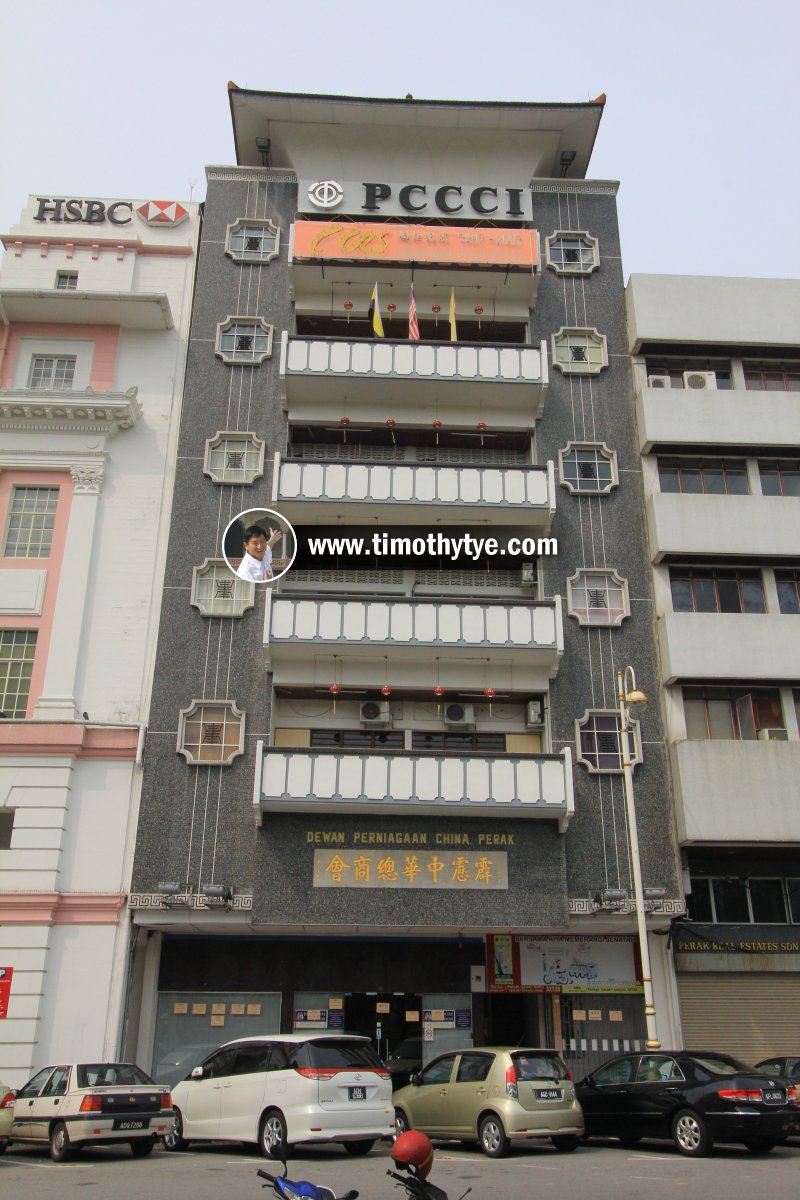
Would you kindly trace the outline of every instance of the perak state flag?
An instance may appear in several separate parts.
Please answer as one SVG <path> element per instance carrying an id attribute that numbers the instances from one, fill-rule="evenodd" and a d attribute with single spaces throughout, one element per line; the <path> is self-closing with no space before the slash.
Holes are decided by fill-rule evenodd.
<path id="1" fill-rule="evenodd" d="M 371 297 L 369 308 L 369 318 L 375 335 L 379 337 L 384 337 L 384 331 L 380 312 L 378 296 L 378 285 L 376 281 Z"/>
<path id="2" fill-rule="evenodd" d="M 449 309 L 450 341 L 454 342 L 458 340 L 457 334 L 456 317 L 456 305 L 454 289 L 451 289 L 451 295 Z"/>
<path id="3" fill-rule="evenodd" d="M 420 334 L 413 284 L 412 282 L 410 290 L 409 305 L 409 333 L 408 335 L 410 340 L 420 340 Z"/>

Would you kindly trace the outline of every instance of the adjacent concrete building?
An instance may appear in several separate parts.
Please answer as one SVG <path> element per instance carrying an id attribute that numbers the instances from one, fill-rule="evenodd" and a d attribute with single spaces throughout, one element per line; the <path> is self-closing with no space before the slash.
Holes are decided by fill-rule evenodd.
<path id="1" fill-rule="evenodd" d="M 638 425 L 675 811 L 688 903 L 688 922 L 675 932 L 676 965 L 685 1045 L 716 1045 L 751 1062 L 790 1050 L 800 1035 L 800 752 L 800 539 L 800 341 L 798 329 L 799 281 L 633 275 L 627 289 L 629 346 L 633 355 Z"/>

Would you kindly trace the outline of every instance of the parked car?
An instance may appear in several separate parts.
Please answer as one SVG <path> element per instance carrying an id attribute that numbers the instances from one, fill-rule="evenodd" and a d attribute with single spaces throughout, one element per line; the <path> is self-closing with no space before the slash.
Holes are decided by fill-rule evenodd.
<path id="1" fill-rule="evenodd" d="M 14 1090 L 0 1082 L 0 1155 L 5 1151 L 13 1122 L 13 1108 L 15 1096 Z"/>
<path id="2" fill-rule="evenodd" d="M 559 1152 L 576 1150 L 584 1131 L 584 1120 L 568 1070 L 558 1053 L 553 1050 L 509 1047 L 477 1047 L 443 1053 L 431 1061 L 419 1074 L 412 1074 L 410 1084 L 394 1094 L 396 1133 L 400 1134 L 409 1129 L 419 1130 L 431 1137 L 473 1141 L 477 1139 L 486 1155 L 499 1158 L 507 1152 L 511 1142 L 532 1139 L 549 1139 Z"/>
<path id="3" fill-rule="evenodd" d="M 585 1114 L 587 1136 L 615 1136 L 626 1145 L 634 1145 L 645 1137 L 671 1138 L 681 1154 L 697 1157 L 707 1155 L 715 1142 L 740 1142 L 753 1152 L 766 1152 L 788 1137 L 800 1133 L 800 1092 L 788 1079 L 756 1070 L 729 1056 L 717 1052 L 696 1053 L 662 1051 L 657 1053 L 635 1053 L 616 1057 L 595 1070 L 577 1085 L 577 1094 Z"/>
<path id="4" fill-rule="evenodd" d="M 128 1143 L 135 1157 L 146 1157 L 153 1149 L 157 1140 L 171 1131 L 173 1121 L 172 1102 L 169 1090 L 159 1086 L 135 1065 L 122 1063 L 83 1063 L 49 1066 L 38 1072 L 15 1096 L 12 1125 L 7 1145 L 17 1142 L 49 1145 L 51 1158 L 61 1163 L 88 1145 Z"/>
<path id="5" fill-rule="evenodd" d="M 244 1038 L 221 1046 L 172 1090 L 175 1113 L 175 1129 L 163 1139 L 168 1150 L 182 1150 L 190 1141 L 221 1140 L 256 1142 L 264 1157 L 286 1157 L 294 1143 L 339 1142 L 351 1155 L 367 1154 L 377 1138 L 389 1139 L 394 1134 L 390 1076 L 367 1038 L 353 1035 L 320 1034 L 291 1034 Z"/>
<path id="6" fill-rule="evenodd" d="M 420 1070 L 422 1066 L 422 1035 L 416 1035 L 400 1041 L 387 1060 L 386 1065 L 390 1073 L 393 1090 L 396 1090 L 406 1085 L 409 1081 L 411 1074 Z"/>
<path id="7" fill-rule="evenodd" d="M 794 1082 L 800 1082 L 800 1056 L 783 1055 L 771 1057 L 756 1064 L 756 1069 L 760 1071 L 779 1075 Z"/>

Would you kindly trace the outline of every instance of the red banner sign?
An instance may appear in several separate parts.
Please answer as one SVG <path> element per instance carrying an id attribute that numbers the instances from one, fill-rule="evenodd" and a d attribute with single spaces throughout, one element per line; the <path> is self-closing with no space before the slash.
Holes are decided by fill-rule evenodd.
<path id="1" fill-rule="evenodd" d="M 8 1014 L 8 1010 L 13 972 L 13 968 L 9 967 L 0 967 L 0 1019 L 6 1018 Z"/>
<path id="2" fill-rule="evenodd" d="M 347 223 L 339 222 L 297 221 L 294 226 L 294 260 L 369 261 L 380 263 L 429 263 L 510 266 L 532 271 L 538 264 L 538 238 L 535 229 L 465 228 L 436 225 L 400 225 L 360 222 Z"/>

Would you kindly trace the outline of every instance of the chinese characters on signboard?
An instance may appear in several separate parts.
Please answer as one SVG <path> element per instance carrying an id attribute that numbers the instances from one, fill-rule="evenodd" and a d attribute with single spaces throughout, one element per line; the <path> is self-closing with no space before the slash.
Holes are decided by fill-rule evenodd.
<path id="1" fill-rule="evenodd" d="M 488 853 L 481 851 L 367 851 L 338 848 L 334 850 L 314 850 L 314 887 L 432 889 L 453 889 L 508 890 L 507 856 L 505 852 Z"/>

